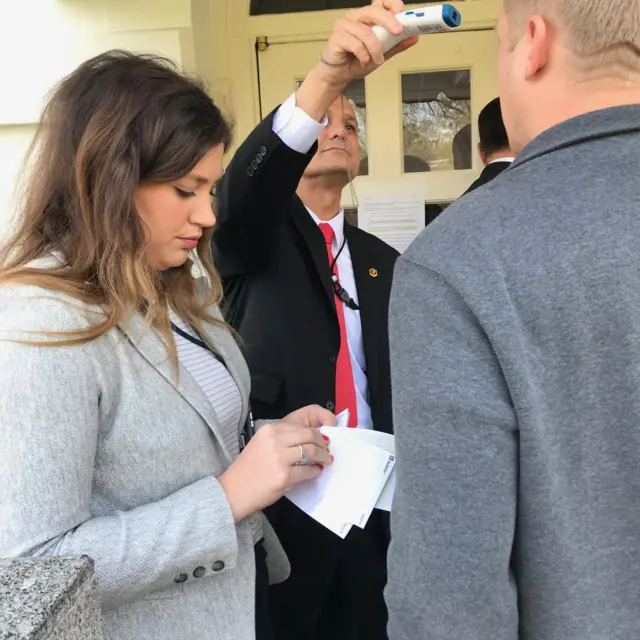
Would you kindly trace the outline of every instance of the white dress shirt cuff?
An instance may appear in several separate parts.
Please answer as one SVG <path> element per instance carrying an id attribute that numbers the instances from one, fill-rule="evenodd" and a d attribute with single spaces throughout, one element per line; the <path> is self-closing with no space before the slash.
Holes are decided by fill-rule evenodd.
<path id="1" fill-rule="evenodd" d="M 326 115 L 321 122 L 317 122 L 296 105 L 295 92 L 280 106 L 274 116 L 272 129 L 288 147 L 300 153 L 308 153 L 312 146 L 317 140 L 328 122 Z"/>

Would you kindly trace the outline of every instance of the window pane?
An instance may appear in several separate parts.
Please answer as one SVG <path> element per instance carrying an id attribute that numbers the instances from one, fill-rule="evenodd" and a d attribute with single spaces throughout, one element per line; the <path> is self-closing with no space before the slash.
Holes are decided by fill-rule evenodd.
<path id="1" fill-rule="evenodd" d="M 251 0 L 250 9 L 250 15 L 259 15 L 313 11 L 353 8 L 363 7 L 371 4 L 371 0 Z"/>
<path id="2" fill-rule="evenodd" d="M 462 170 L 471 168 L 471 127 L 470 98 L 470 70 L 408 74 L 402 76 L 403 123 L 404 151 L 404 173 L 444 170 Z"/>

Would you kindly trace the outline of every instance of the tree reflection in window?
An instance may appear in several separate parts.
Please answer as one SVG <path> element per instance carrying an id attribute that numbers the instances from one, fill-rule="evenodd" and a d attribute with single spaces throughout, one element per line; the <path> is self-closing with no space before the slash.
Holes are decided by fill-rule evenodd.
<path id="1" fill-rule="evenodd" d="M 410 74 L 402 75 L 404 162 L 404 172 L 471 169 L 471 130 L 470 72 L 466 70 Z"/>

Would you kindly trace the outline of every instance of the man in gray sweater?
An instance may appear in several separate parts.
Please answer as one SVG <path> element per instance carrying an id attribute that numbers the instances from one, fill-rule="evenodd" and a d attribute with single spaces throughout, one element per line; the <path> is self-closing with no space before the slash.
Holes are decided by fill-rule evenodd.
<path id="1" fill-rule="evenodd" d="M 499 43 L 498 73 L 504 118 L 517 159 L 501 176 L 451 207 L 414 242 L 397 264 L 390 313 L 392 379 L 398 462 L 387 593 L 390 640 L 638 640 L 640 633 L 640 179 L 640 3 L 636 0 L 507 0 L 497 28 Z"/>

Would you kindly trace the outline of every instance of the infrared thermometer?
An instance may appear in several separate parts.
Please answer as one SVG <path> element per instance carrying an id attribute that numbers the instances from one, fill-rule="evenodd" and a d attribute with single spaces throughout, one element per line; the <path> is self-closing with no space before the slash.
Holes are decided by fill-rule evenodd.
<path id="1" fill-rule="evenodd" d="M 400 35 L 395 36 L 388 32 L 384 27 L 377 25 L 372 28 L 382 45 L 383 53 L 386 53 L 400 42 L 412 36 L 451 31 L 460 26 L 461 22 L 461 14 L 456 8 L 449 4 L 442 4 L 406 11 L 396 15 L 399 22 L 403 25 L 404 29 Z"/>

